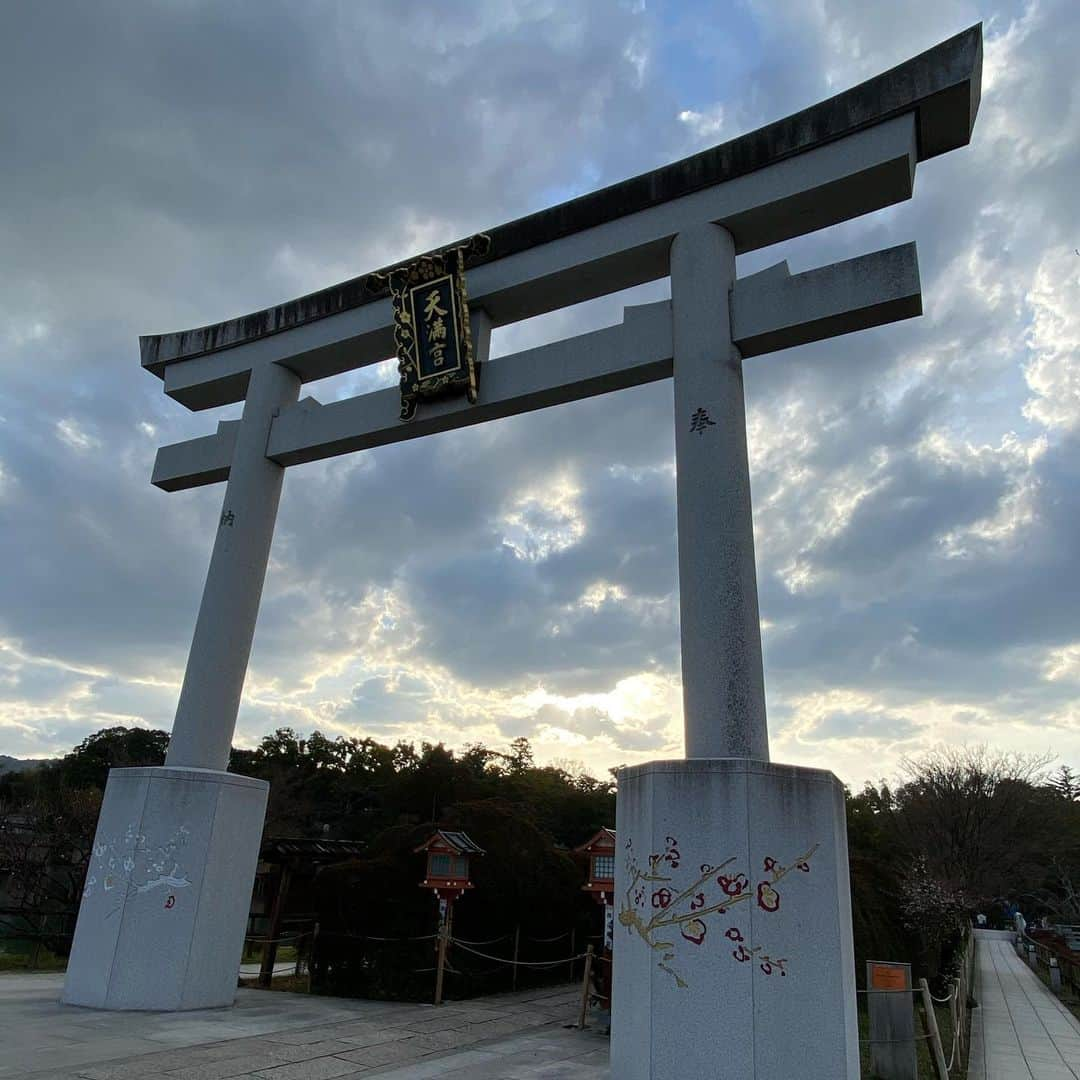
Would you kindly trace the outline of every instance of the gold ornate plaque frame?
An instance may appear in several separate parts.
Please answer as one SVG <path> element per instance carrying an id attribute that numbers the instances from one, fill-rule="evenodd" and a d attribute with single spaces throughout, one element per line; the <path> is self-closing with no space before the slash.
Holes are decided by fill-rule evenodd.
<path id="1" fill-rule="evenodd" d="M 422 256 L 387 272 L 371 276 L 371 284 L 389 288 L 394 312 L 394 333 L 400 379 L 401 421 L 413 420 L 420 401 L 463 391 L 471 404 L 477 401 L 480 364 L 474 353 L 470 323 L 465 274 L 466 263 L 469 258 L 487 254 L 491 240 L 481 233 L 465 244 Z M 453 363 L 446 363 L 446 351 L 452 353 Z M 418 298 L 426 300 L 426 307 L 418 307 Z"/>

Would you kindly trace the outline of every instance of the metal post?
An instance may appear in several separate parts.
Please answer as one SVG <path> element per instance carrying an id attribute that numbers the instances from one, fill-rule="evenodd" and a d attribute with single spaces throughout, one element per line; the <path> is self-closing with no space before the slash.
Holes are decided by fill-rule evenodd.
<path id="1" fill-rule="evenodd" d="M 569 980 L 572 984 L 574 980 L 574 970 L 576 954 L 576 928 L 572 928 L 570 934 L 570 952 L 569 975 Z"/>
<path id="2" fill-rule="evenodd" d="M 318 955 L 318 941 L 320 930 L 320 923 L 316 921 L 313 928 L 311 937 L 310 950 L 308 957 L 307 974 L 307 987 L 309 993 L 315 980 L 314 969 Z"/>
<path id="3" fill-rule="evenodd" d="M 288 863 L 283 863 L 272 907 L 266 943 L 264 944 L 258 981 L 260 987 L 270 987 L 276 960 L 278 936 L 291 880 L 291 869 Z"/>
<path id="4" fill-rule="evenodd" d="M 272 420 L 281 407 L 297 400 L 301 383 L 299 376 L 276 363 L 260 364 L 252 370 L 212 554 L 168 750 L 166 765 L 221 770 L 227 767 L 269 556 L 285 469 L 264 456 Z"/>
<path id="5" fill-rule="evenodd" d="M 941 1041 L 934 1005 L 926 979 L 922 977 L 919 981 L 924 1011 L 925 1022 L 929 1036 L 929 1042 L 938 1080 L 949 1080 L 948 1070 Z"/>
<path id="6" fill-rule="evenodd" d="M 518 966 L 520 938 L 520 923 L 515 926 L 513 950 L 512 983 L 512 991 L 516 991 L 517 987 Z"/>
<path id="7" fill-rule="evenodd" d="M 590 992 L 590 982 L 594 948 L 591 944 L 587 948 L 585 959 L 583 983 L 578 1027 L 583 1030 L 585 1028 Z"/>
<path id="8" fill-rule="evenodd" d="M 972 947 L 972 935 L 969 933 L 967 946 L 963 949 L 963 956 L 960 966 L 960 982 L 956 1004 L 957 1020 L 960 1026 L 960 1034 L 959 1043 L 961 1059 L 968 1040 L 968 956 Z"/>
<path id="9" fill-rule="evenodd" d="M 958 1009 L 958 999 L 960 987 L 959 979 L 950 993 L 949 1000 L 949 1005 L 951 1025 L 954 1039 L 959 1046 L 960 1039 L 960 1019 Z"/>
<path id="10" fill-rule="evenodd" d="M 741 354 L 731 341 L 729 297 L 735 275 L 735 249 L 732 235 L 719 226 L 706 223 L 679 234 L 671 246 L 671 273 L 678 541 L 685 746 L 687 758 L 769 758 L 755 562 Z"/>
<path id="11" fill-rule="evenodd" d="M 36 970 L 40 962 L 40 957 L 46 925 L 47 916 L 43 912 L 38 921 L 37 932 L 34 938 L 29 965 L 29 970 Z"/>
<path id="12" fill-rule="evenodd" d="M 884 1080 L 917 1080 L 919 1076 L 910 965 L 905 963 L 866 961 L 867 1007 L 870 1069 L 873 1075 Z"/>
<path id="13" fill-rule="evenodd" d="M 447 900 L 447 915 L 441 920 L 438 935 L 436 978 L 434 1004 L 437 1006 L 442 1004 L 444 975 L 449 937 L 451 913 L 453 900 Z"/>

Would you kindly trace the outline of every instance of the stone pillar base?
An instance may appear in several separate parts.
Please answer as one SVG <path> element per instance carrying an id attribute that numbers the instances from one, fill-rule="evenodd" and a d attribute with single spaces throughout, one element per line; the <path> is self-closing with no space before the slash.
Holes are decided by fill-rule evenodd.
<path id="1" fill-rule="evenodd" d="M 858 1079 L 859 1064 L 852 926 L 843 785 L 830 773 L 747 759 L 692 759 L 649 763 L 620 770 L 618 792 L 611 1072 L 621 1080 L 684 1080 L 691 1077 Z"/>
<path id="2" fill-rule="evenodd" d="M 229 1006 L 234 1000 L 269 785 L 263 781 L 212 770 L 175 767 L 114 768 L 109 775 L 78 918 L 62 999 L 67 1004 L 117 1010 L 182 1010 Z"/>

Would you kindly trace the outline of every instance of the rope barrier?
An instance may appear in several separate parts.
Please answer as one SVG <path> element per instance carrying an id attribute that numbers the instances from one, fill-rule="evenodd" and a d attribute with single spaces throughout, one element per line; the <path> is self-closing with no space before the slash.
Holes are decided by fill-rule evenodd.
<path id="1" fill-rule="evenodd" d="M 951 1072 L 956 1064 L 961 1060 L 964 1036 L 966 1000 L 962 1000 L 962 995 L 967 993 L 967 972 L 974 941 L 970 938 L 961 958 L 959 973 L 952 979 L 949 993 L 942 998 L 926 993 L 934 1005 L 948 1005 L 951 1022 L 951 1043 L 948 1061 L 945 1066 L 947 1072 Z"/>
<path id="2" fill-rule="evenodd" d="M 411 937 L 386 937 L 370 935 L 344 935 L 351 938 L 357 938 L 361 940 L 384 942 L 401 942 L 424 941 L 435 940 L 438 935 L 434 934 Z"/>
<path id="3" fill-rule="evenodd" d="M 898 994 L 919 995 L 924 1007 L 924 1022 L 928 1030 L 924 1035 L 913 1035 L 914 1042 L 927 1041 L 936 1062 L 937 1076 L 945 1076 L 962 1062 L 966 1038 L 965 1028 L 967 1002 L 971 987 L 971 969 L 974 953 L 974 939 L 969 937 L 961 953 L 959 968 L 956 975 L 949 981 L 947 994 L 943 997 L 931 995 L 925 979 L 919 979 L 920 987 L 908 989 L 858 989 L 857 994 Z M 946 1063 L 938 1025 L 935 1006 L 948 1006 L 951 1025 L 951 1042 L 948 1061 Z M 859 1039 L 860 1044 L 871 1045 L 897 1043 L 909 1044 L 911 1040 Z"/>
<path id="4" fill-rule="evenodd" d="M 911 1040 L 907 1039 L 859 1039 L 860 1044 L 871 1045 L 910 1044 Z M 933 1037 L 929 1034 L 922 1034 L 913 1036 L 914 1041 L 928 1040 Z"/>
<path id="5" fill-rule="evenodd" d="M 501 936 L 491 939 L 480 941 L 467 941 L 464 939 L 451 939 L 455 942 L 460 942 L 464 944 L 475 946 L 481 946 L 494 944 L 502 941 L 511 939 L 513 935 L 509 934 L 505 934 Z"/>
<path id="6" fill-rule="evenodd" d="M 582 958 L 587 954 L 579 954 L 574 956 L 551 961 L 537 962 L 516 961 L 502 958 L 481 952 L 462 943 L 456 938 L 449 941 L 454 945 L 459 945 L 464 951 L 498 963 L 522 967 L 546 968 L 559 966 Z"/>
<path id="7" fill-rule="evenodd" d="M 273 944 L 280 944 L 284 942 L 297 942 L 309 936 L 308 932 L 295 935 L 291 935 L 273 939 L 254 936 L 245 937 L 245 942 L 264 945 Z"/>
<path id="8" fill-rule="evenodd" d="M 438 935 L 434 934 L 412 937 L 386 937 L 370 935 L 359 935 L 333 931 L 326 931 L 320 930 L 320 937 L 362 941 L 391 942 L 415 942 L 435 940 Z"/>
<path id="9" fill-rule="evenodd" d="M 573 931 L 567 931 L 554 937 L 546 938 L 526 937 L 525 940 L 535 943 L 540 943 L 544 944 L 551 943 L 570 937 Z"/>
<path id="10" fill-rule="evenodd" d="M 947 1070 L 951 1072 L 958 1057 L 960 1042 L 960 1036 L 963 1020 L 954 1006 L 950 1011 L 953 1019 L 952 1029 L 952 1043 L 949 1060 L 947 1064 Z M 954 992 L 946 1001 L 951 1005 L 954 997 L 958 1003 L 960 984 L 958 979 L 954 985 Z"/>

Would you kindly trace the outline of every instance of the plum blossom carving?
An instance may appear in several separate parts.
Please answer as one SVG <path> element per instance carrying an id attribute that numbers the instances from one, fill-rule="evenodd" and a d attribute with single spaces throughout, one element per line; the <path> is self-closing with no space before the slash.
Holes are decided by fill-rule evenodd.
<path id="1" fill-rule="evenodd" d="M 696 948 L 704 946 L 708 935 L 710 916 L 723 916 L 738 904 L 754 899 L 758 909 L 771 915 L 781 908 L 781 892 L 775 887 L 794 869 L 808 874 L 817 843 L 786 866 L 770 855 L 762 859 L 763 876 L 757 882 L 734 866 L 734 856 L 717 865 L 705 862 L 682 883 L 676 883 L 674 871 L 678 870 L 683 857 L 677 837 L 667 836 L 663 851 L 650 853 L 643 868 L 634 855 L 632 837 L 625 842 L 625 855 L 628 884 L 618 916 L 619 923 L 661 955 L 657 965 L 672 977 L 680 989 L 688 985 L 673 965 L 679 938 Z M 787 975 L 788 958 L 767 955 L 762 946 L 748 942 L 738 926 L 728 926 L 723 935 L 732 944 L 731 955 L 738 964 L 756 960 L 763 975 Z"/>
<path id="2" fill-rule="evenodd" d="M 682 937 L 696 945 L 700 945 L 703 941 L 707 932 L 707 925 L 700 919 L 692 919 L 684 925 L 681 931 Z"/>
<path id="3" fill-rule="evenodd" d="M 778 910 L 780 906 L 780 895 L 772 887 L 769 883 L 764 881 L 758 884 L 757 895 L 757 903 L 759 907 L 768 912 L 774 912 Z"/>
<path id="4" fill-rule="evenodd" d="M 91 896 L 99 884 L 103 892 L 116 892 L 116 903 L 105 915 L 110 917 L 119 913 L 125 900 L 160 889 L 167 889 L 172 903 L 166 903 L 166 909 L 175 906 L 175 891 L 190 886 L 191 882 L 182 864 L 181 852 L 188 842 L 191 830 L 185 825 L 178 826 L 162 845 L 154 845 L 132 824 L 125 831 L 112 838 L 96 842 L 83 891 L 84 896 Z"/>

